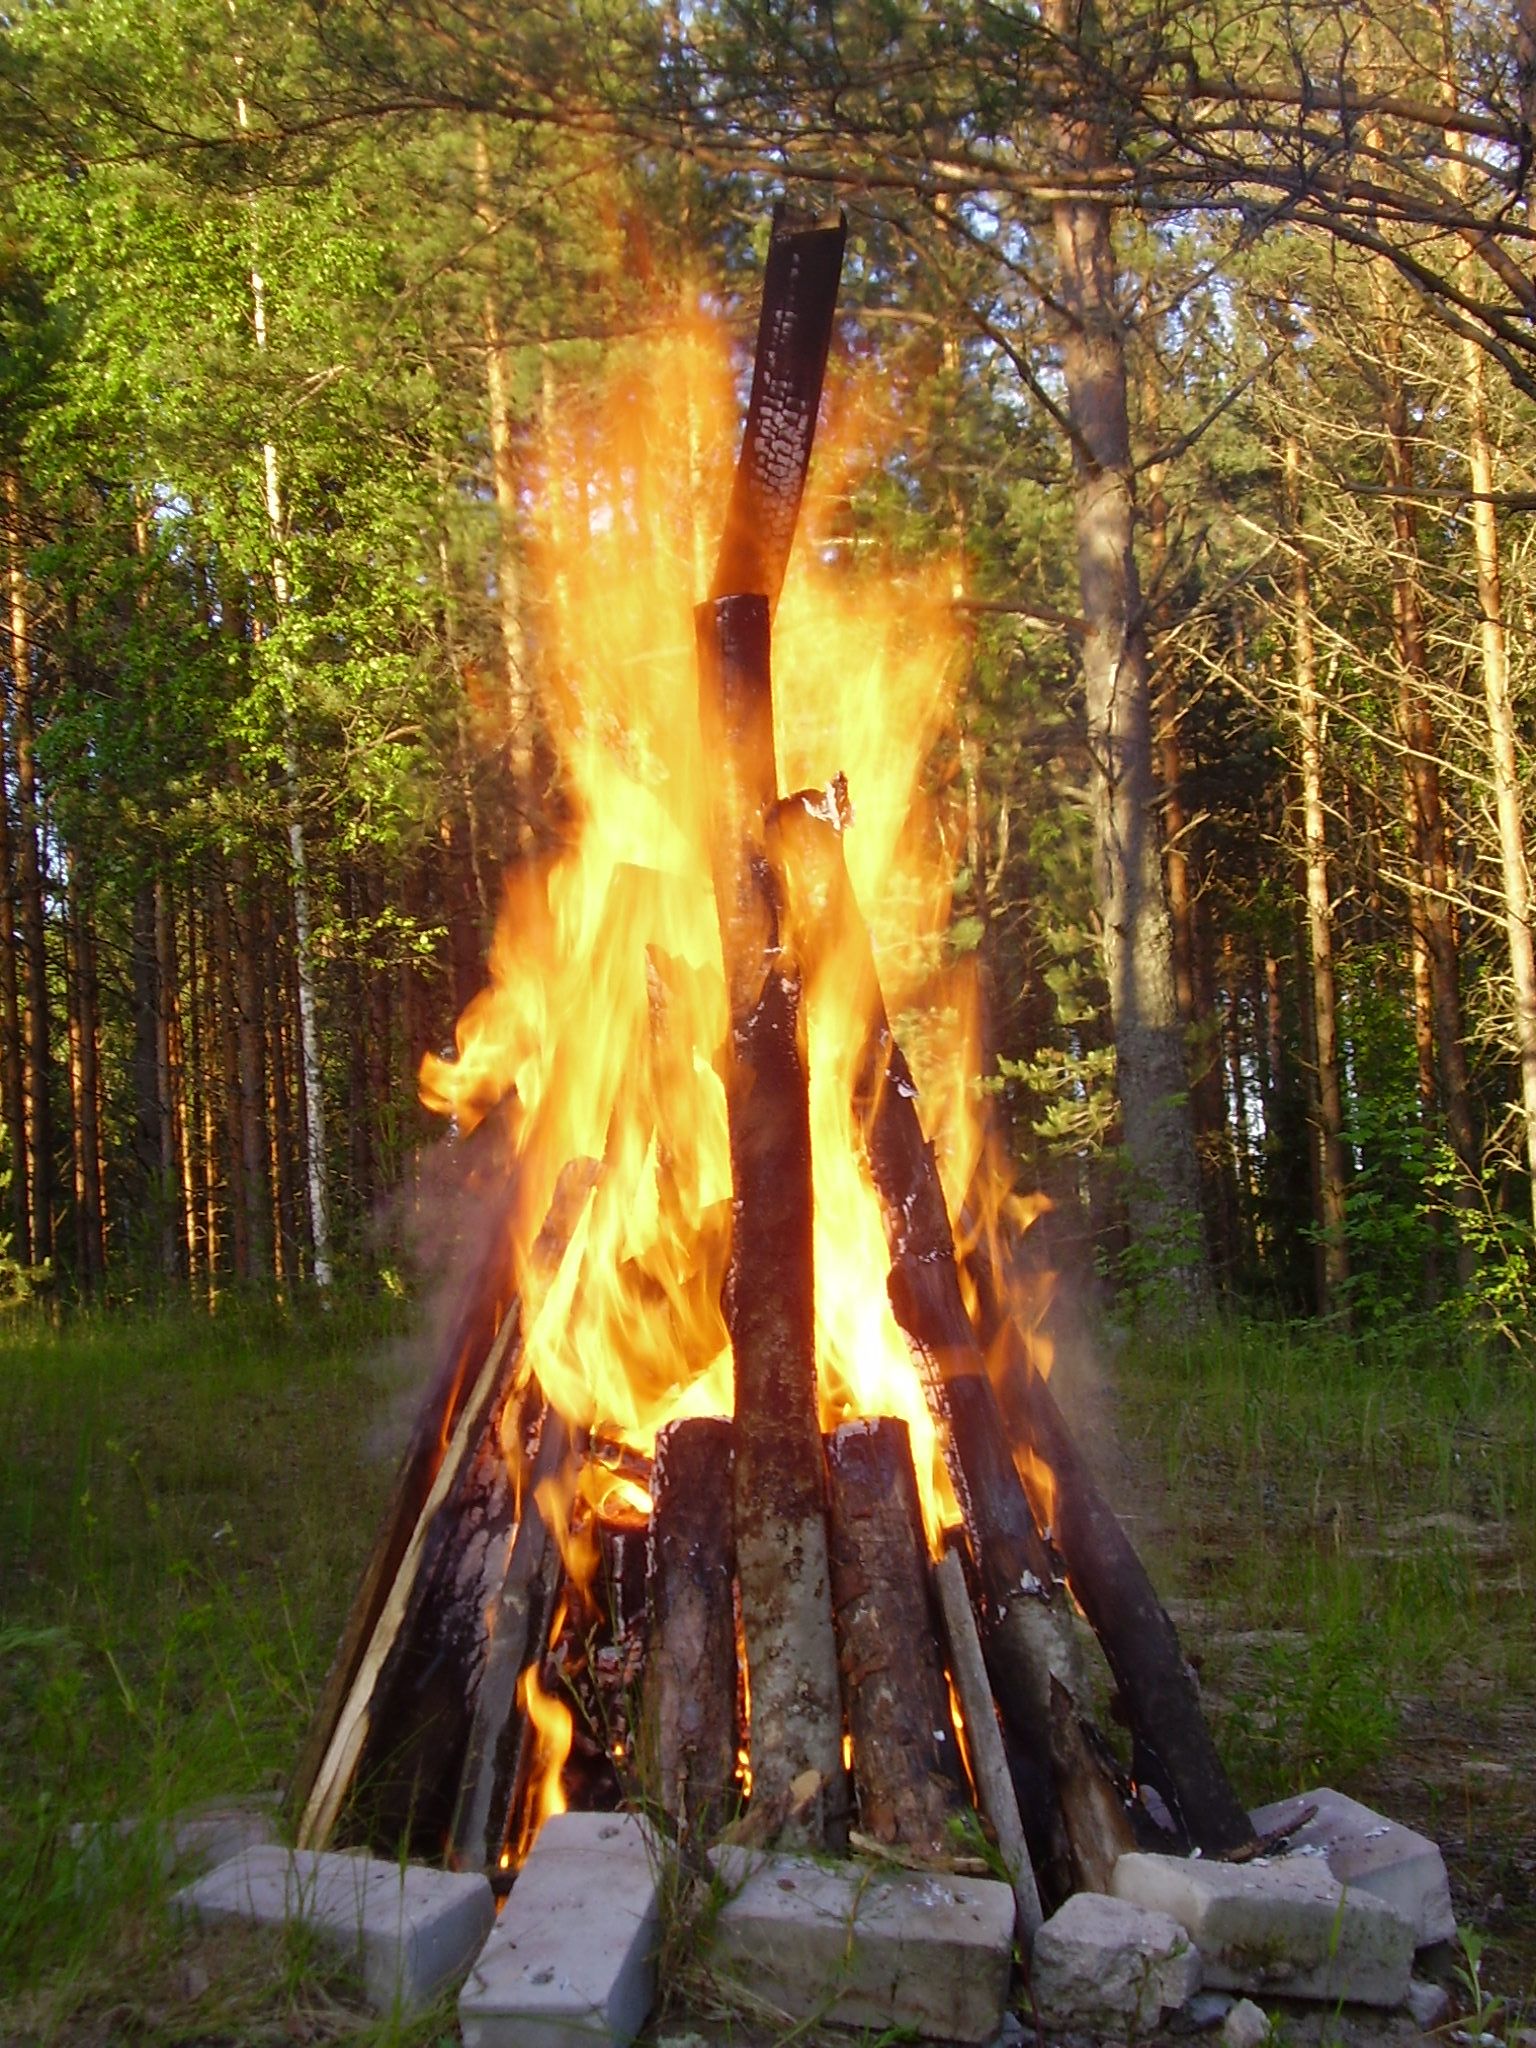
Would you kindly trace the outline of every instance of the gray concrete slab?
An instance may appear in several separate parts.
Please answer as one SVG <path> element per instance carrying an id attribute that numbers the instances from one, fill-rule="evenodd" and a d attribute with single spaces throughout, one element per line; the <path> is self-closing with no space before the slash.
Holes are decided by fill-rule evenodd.
<path id="1" fill-rule="evenodd" d="M 711 1858 L 729 1895 L 715 1917 L 708 1961 L 725 1984 L 735 1983 L 782 2014 L 854 2027 L 909 2030 L 927 2038 L 968 2042 L 990 2041 L 1002 2023 L 1011 1967 L 1015 1904 L 1010 1886 L 990 1880 L 892 1870 L 850 1861 L 830 1862 L 730 1848 L 714 1851 Z"/>
<path id="2" fill-rule="evenodd" d="M 1277 1994 L 1292 1998 L 1398 2006 L 1406 1996 L 1415 1937 L 1410 1923 L 1374 1894 L 1340 1885 L 1321 1858 L 1258 1859 L 1243 1865 L 1138 1853 L 1121 1857 L 1110 1880 L 1113 1895 L 1171 1915 L 1184 1927 L 1203 1956 L 1205 1982 L 1214 1988 Z"/>
<path id="3" fill-rule="evenodd" d="M 655 1996 L 655 1956 L 660 1930 L 661 1848 L 646 1822 L 630 1814 L 564 1814 L 546 1820 L 503 1911 L 460 1992 L 459 2015 L 465 2048 L 624 2048 L 644 2022 Z"/>
<path id="4" fill-rule="evenodd" d="M 1163 2014 L 1182 2008 L 1201 1985 L 1201 1958 L 1185 1930 L 1173 1917 L 1100 1894 L 1080 1893 L 1069 1899 L 1035 1934 L 1031 1954 L 1030 1989 L 1039 2016 L 1048 2029 L 1099 2031 L 1112 2036 L 1143 2035 L 1157 2026 Z"/>
<path id="5" fill-rule="evenodd" d="M 1454 1939 L 1455 1921 L 1446 1870 L 1440 1850 L 1433 1841 L 1332 1788 L 1323 1787 L 1259 1809 L 1252 1816 L 1257 1834 L 1268 1835 L 1286 1826 L 1287 1817 L 1315 1804 L 1318 1813 L 1291 1836 L 1290 1855 L 1322 1856 L 1333 1876 L 1348 1886 L 1374 1894 L 1399 1911 L 1415 1928 L 1416 1947 Z"/>
<path id="6" fill-rule="evenodd" d="M 234 1857 L 176 1894 L 171 1905 L 179 1916 L 209 1927 L 231 1922 L 275 1927 L 298 1922 L 330 1945 L 359 1972 L 366 2000 L 377 2009 L 411 2011 L 428 2004 L 463 1978 L 495 1919 L 494 1899 L 485 1877 L 357 1856 L 257 1847 Z"/>

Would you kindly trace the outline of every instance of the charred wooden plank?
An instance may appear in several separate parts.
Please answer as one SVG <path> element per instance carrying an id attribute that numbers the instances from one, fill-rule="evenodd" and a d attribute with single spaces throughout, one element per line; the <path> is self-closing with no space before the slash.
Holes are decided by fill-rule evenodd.
<path id="1" fill-rule="evenodd" d="M 421 1402 L 376 1535 L 353 1596 L 332 1663 L 288 1785 L 284 1800 L 303 1841 L 317 1840 L 309 1813 L 340 1723 L 364 1665 L 376 1649 L 377 1632 L 392 1591 L 421 1528 L 424 1510 L 464 1409 L 474 1394 L 479 1371 L 505 1323 L 516 1333 L 511 1241 L 508 1227 L 514 1185 L 498 1154 L 506 1141 L 505 1115 L 489 1116 L 470 1141 L 466 1174 L 483 1220 L 440 1363 Z"/>
<path id="2" fill-rule="evenodd" d="M 711 597 L 758 594 L 775 603 L 785 572 L 807 474 L 828 355 L 846 235 L 844 216 L 809 216 L 782 204 L 775 210 L 768 253 L 747 420 Z"/>
<path id="3" fill-rule="evenodd" d="M 1107 1893 L 1117 1859 L 1139 1846 L 1131 1816 L 1133 1794 L 1100 1735 L 1062 1684 L 1053 1677 L 1051 1684 L 1051 1760 L 1060 1795 L 1076 1889 Z"/>
<path id="4" fill-rule="evenodd" d="M 495 1870 L 506 1844 L 526 1766 L 523 1717 L 518 1708 L 518 1687 L 526 1668 L 540 1660 L 548 1627 L 553 1561 L 558 1558 L 557 1540 L 547 1521 L 547 1487 L 558 1484 L 573 1454 L 573 1436 L 563 1418 L 546 1405 L 539 1440 L 502 1582 L 487 1620 L 488 1644 L 463 1757 L 448 1844 L 448 1863 L 457 1869 Z"/>
<path id="5" fill-rule="evenodd" d="M 365 1832 L 405 1799 L 413 1829 L 437 1824 L 434 1789 L 455 1755 L 485 1659 L 482 1619 L 516 1506 L 505 1486 L 505 1438 L 514 1451 L 530 1405 L 514 1391 L 522 1344 L 520 1305 L 514 1300 L 482 1361 L 434 1424 L 448 1434 L 402 1550 L 398 1547 L 397 1503 L 392 1501 L 379 1542 L 380 1554 L 397 1557 L 392 1577 L 382 1591 L 372 1590 L 373 1570 L 366 1575 L 342 1642 L 350 1680 L 340 1698 L 325 1697 L 293 1796 L 300 1846 L 324 1847 L 365 1769 L 371 1790 L 358 1819 Z M 599 1172 L 596 1162 L 579 1160 L 565 1167 L 529 1261 L 532 1272 L 545 1276 L 559 1261 Z M 435 1385 L 416 1427 L 419 1440 L 439 1389 Z M 505 1218 L 498 1217 L 497 1245 L 505 1240 Z M 372 1616 L 365 1634 L 360 1631 L 359 1615 Z"/>
<path id="6" fill-rule="evenodd" d="M 754 1699 L 750 1737 L 754 1800 L 798 1817 L 785 1823 L 784 1836 L 817 1843 L 835 1826 L 842 1805 L 841 1720 L 827 1555 L 825 1472 L 818 1419 L 814 1340 L 813 1212 L 808 1085 L 799 1036 L 799 978 L 777 945 L 777 917 L 764 850 L 765 819 L 776 795 L 767 601 L 752 595 L 705 604 L 697 611 L 701 712 L 708 754 L 716 768 L 711 844 L 730 1013 L 725 1079 L 734 1197 L 731 1257 L 722 1302 L 733 1350 L 736 1434 L 734 1518 L 745 1652 Z"/>
<path id="7" fill-rule="evenodd" d="M 736 1552 L 732 1530 L 733 1427 L 722 1418 L 692 1418 L 671 1424 L 659 1434 L 654 1472 L 647 1589 L 649 1621 L 642 1708 L 642 1780 L 676 1825 L 681 1843 L 706 1846 L 725 1824 L 737 1799 L 737 1667 L 733 1586 Z"/>
<path id="8" fill-rule="evenodd" d="M 322 1848 L 329 1839 L 352 1788 L 362 1756 L 387 1722 L 380 1686 L 412 1617 L 424 1611 L 426 1587 L 441 1582 L 444 1559 L 465 1527 L 462 1510 L 466 1493 L 482 1486 L 483 1447 L 505 1400 L 507 1377 L 519 1346 L 518 1311 L 514 1304 L 462 1407 L 394 1574 L 375 1613 L 372 1628 L 352 1662 L 352 1681 L 334 1714 L 324 1702 L 329 1724 L 319 1763 L 311 1773 L 299 1813 L 298 1840 L 301 1847 Z M 486 1542 L 493 1542 L 494 1509 L 488 1509 Z"/>
<path id="9" fill-rule="evenodd" d="M 845 1424 L 829 1438 L 832 1588 L 846 1716 L 851 1737 L 855 1796 L 861 1833 L 875 1842 L 937 1858 L 954 1851 L 951 1823 L 962 1809 L 962 1773 L 939 1654 L 919 1502 L 906 1424 L 891 1417 Z"/>
<path id="10" fill-rule="evenodd" d="M 515 1492 L 500 1439 L 502 1426 L 494 1417 L 474 1446 L 455 1483 L 432 1520 L 420 1568 L 414 1576 L 404 1616 L 371 1691 L 363 1739 L 333 1840 L 437 1860 L 452 1818 L 459 1770 L 486 1651 L 485 1614 L 500 1584 L 516 1522 Z M 524 1400 L 518 1400 L 504 1422 L 511 1438 L 522 1426 Z"/>

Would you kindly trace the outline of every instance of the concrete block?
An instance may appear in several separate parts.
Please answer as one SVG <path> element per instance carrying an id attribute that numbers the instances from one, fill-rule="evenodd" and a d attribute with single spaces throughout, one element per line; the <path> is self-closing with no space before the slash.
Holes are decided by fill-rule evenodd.
<path id="1" fill-rule="evenodd" d="M 495 1904 L 487 1879 L 476 1873 L 458 1873 L 358 1856 L 258 1847 L 231 1859 L 173 1896 L 172 1907 L 180 1916 L 210 1926 L 233 1921 L 262 1926 L 302 1923 L 358 1969 L 367 2001 L 378 2010 L 420 2008 L 462 1979 L 495 1920 Z"/>
<path id="2" fill-rule="evenodd" d="M 1315 1818 L 1291 1835 L 1290 1855 L 1321 1856 L 1340 1883 L 1378 1896 L 1412 1923 L 1418 1947 L 1454 1938 L 1455 1922 L 1447 1875 L 1440 1850 L 1431 1840 L 1326 1786 L 1257 1810 L 1252 1817 L 1256 1832 L 1264 1836 L 1286 1826 L 1286 1817 L 1311 1804 L 1318 1808 Z"/>
<path id="3" fill-rule="evenodd" d="M 277 1844 L 276 1799 L 257 1796 L 210 1801 L 185 1809 L 166 1820 L 148 1821 L 131 1815 L 114 1822 L 74 1823 L 67 1834 L 79 1858 L 78 1877 L 83 1886 L 100 1879 L 114 1844 L 128 1844 L 140 1837 L 152 1850 L 154 1860 L 163 1877 L 189 1879 L 251 1849 Z"/>
<path id="4" fill-rule="evenodd" d="M 1221 2031 L 1222 2048 L 1257 2048 L 1268 2039 L 1271 2031 L 1269 2018 L 1257 2004 L 1246 1998 L 1235 2003 L 1224 2018 Z"/>
<path id="5" fill-rule="evenodd" d="M 1001 2027 L 1011 1967 L 1015 1904 L 1010 1886 L 986 1879 L 879 1869 L 852 1862 L 825 1864 L 808 1858 L 725 1848 L 711 1857 L 730 1895 L 715 1918 L 710 1962 L 722 1980 L 736 1982 L 786 2015 L 856 2027 L 909 2030 L 928 2038 L 979 2043 L 991 2040 Z"/>
<path id="6" fill-rule="evenodd" d="M 189 1875 L 213 1869 L 250 1850 L 277 1846 L 275 1801 L 210 1801 L 175 1814 L 168 1825 L 164 1864 L 168 1875 Z"/>
<path id="7" fill-rule="evenodd" d="M 1113 1895 L 1173 1915 L 1201 1951 L 1206 1983 L 1216 1988 L 1278 1993 L 1287 1997 L 1396 2006 L 1406 1997 L 1414 1940 L 1413 1928 L 1391 1907 L 1370 1893 L 1342 1886 L 1320 1858 L 1258 1859 L 1243 1865 L 1138 1853 L 1121 1857 L 1110 1880 Z"/>
<path id="8" fill-rule="evenodd" d="M 621 2048 L 640 2030 L 654 2000 L 662 1857 L 657 1839 L 643 1820 L 628 1814 L 563 1814 L 547 1819 L 516 1881 L 501 1917 L 470 1972 L 458 2002 L 464 2048 Z"/>
<path id="9" fill-rule="evenodd" d="M 1181 1925 L 1169 1916 L 1099 1894 L 1078 1893 L 1038 1929 L 1033 1940 L 1030 1987 L 1039 2017 L 1049 2029 L 1143 2034 L 1156 2027 L 1163 2014 L 1183 2006 L 1200 1987 L 1200 1956 Z"/>
<path id="10" fill-rule="evenodd" d="M 1428 2033 L 1439 2027 L 1448 2015 L 1450 2008 L 1450 1995 L 1441 1984 L 1414 1978 L 1409 1983 L 1406 2002 L 1410 2016 L 1422 2032 Z"/>

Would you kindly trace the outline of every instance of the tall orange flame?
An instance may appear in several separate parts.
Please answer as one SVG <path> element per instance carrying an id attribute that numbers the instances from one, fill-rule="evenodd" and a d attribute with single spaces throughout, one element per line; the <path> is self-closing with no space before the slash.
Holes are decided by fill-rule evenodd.
<path id="1" fill-rule="evenodd" d="M 572 823 L 563 848 L 541 867 L 513 875 L 495 934 L 488 986 L 459 1021 L 456 1059 L 423 1062 L 422 1097 L 467 1130 L 512 1094 L 519 1173 L 513 1249 L 521 1278 L 525 1368 L 570 1423 L 646 1452 L 669 1420 L 732 1410 L 729 1349 L 720 1304 L 731 1233 L 731 1178 L 720 1054 L 728 1024 L 707 832 L 709 776 L 698 723 L 692 611 L 723 512 L 738 427 L 728 346 L 703 322 L 625 351 L 594 398 L 555 407 L 537 460 L 530 630 Z M 906 1042 L 953 1215 L 958 1215 L 982 1150 L 975 1105 L 975 1008 L 944 960 L 953 860 L 962 836 L 923 785 L 949 724 L 957 663 L 952 562 L 895 568 L 854 530 L 852 485 L 888 452 L 877 390 L 844 378 L 823 436 L 774 628 L 775 719 L 781 790 L 824 787 L 845 771 L 854 814 L 844 851 L 892 1019 L 921 1004 L 923 1028 Z M 868 1026 L 860 977 L 821 971 L 807 990 L 806 1025 L 812 1108 L 818 1372 L 824 1427 L 856 1415 L 895 1414 L 908 1422 L 930 1538 L 957 1515 L 917 1370 L 888 1303 L 885 1229 L 851 1109 L 852 1081 Z M 599 1170 L 565 1258 L 536 1264 L 528 1257 L 563 1168 L 584 1158 Z M 529 1679 L 529 1712 L 543 1712 L 536 1680 Z"/>

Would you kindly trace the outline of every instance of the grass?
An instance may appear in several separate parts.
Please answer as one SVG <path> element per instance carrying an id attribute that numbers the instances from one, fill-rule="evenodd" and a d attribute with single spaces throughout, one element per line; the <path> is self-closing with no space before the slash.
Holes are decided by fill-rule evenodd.
<path id="1" fill-rule="evenodd" d="M 1432 1834 L 1446 1851 L 1458 1916 L 1488 1934 L 1488 1970 L 1506 1994 L 1529 2005 L 1536 1992 L 1536 1646 L 1529 1613 L 1536 1588 L 1536 1376 L 1526 1364 L 1489 1355 L 1455 1358 L 1409 1337 L 1358 1348 L 1303 1328 L 1221 1330 L 1188 1346 L 1126 1351 L 1114 1375 L 1113 1414 L 1119 1464 L 1107 1484 L 1140 1510 L 1136 1537 L 1201 1669 L 1222 1751 L 1251 1804 L 1329 1782 Z"/>
<path id="2" fill-rule="evenodd" d="M 273 1790 L 293 1758 L 391 1475 L 379 1414 L 399 1407 L 410 1374 L 384 1368 L 403 1311 L 341 1303 L 326 1316 L 231 1303 L 218 1315 L 150 1313 L 0 1321 L 0 2041 L 66 2041 L 76 2048 L 136 2041 L 436 2043 L 457 2038 L 447 2009 L 404 2029 L 368 2018 L 346 1984 L 295 1941 L 194 1937 L 171 1927 L 152 1824 L 201 1799 Z M 1482 1983 L 1517 2012 L 1536 1984 L 1536 1643 L 1528 1618 L 1536 1570 L 1536 1383 L 1528 1369 L 1491 1359 L 1458 1361 L 1401 1344 L 1356 1352 L 1305 1329 L 1229 1329 L 1190 1347 L 1125 1348 L 1090 1407 L 1114 1425 L 1084 1438 L 1117 1446 L 1104 1475 L 1203 1669 L 1221 1742 L 1244 1791 L 1254 1801 L 1329 1781 L 1436 1835 L 1447 1849 L 1460 1916 L 1483 1932 Z M 144 1820 L 81 1854 L 71 1822 Z"/>
<path id="3" fill-rule="evenodd" d="M 335 2021 L 338 1992 L 278 1944 L 202 1956 L 168 1929 L 155 1823 L 202 1799 L 275 1790 L 292 1761 L 390 1474 L 370 1444 L 370 1419 L 387 1396 L 365 1362 L 385 1347 L 377 1313 L 358 1308 L 287 1317 L 266 1306 L 233 1304 L 213 1320 L 202 1314 L 78 1315 L 60 1329 L 26 1316 L 0 1323 L 0 1732 L 5 1791 L 0 1817 L 0 1993 L 21 1997 L 0 2019 L 0 2038 L 175 2039 L 195 2017 L 201 2038 L 215 2009 L 253 2041 L 266 2011 L 278 2038 L 307 2038 L 294 2016 L 310 1998 Z M 69 1829 L 80 1821 L 110 1824 L 83 1861 Z"/>

